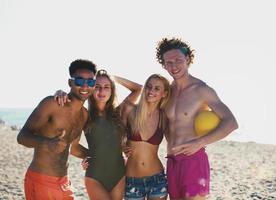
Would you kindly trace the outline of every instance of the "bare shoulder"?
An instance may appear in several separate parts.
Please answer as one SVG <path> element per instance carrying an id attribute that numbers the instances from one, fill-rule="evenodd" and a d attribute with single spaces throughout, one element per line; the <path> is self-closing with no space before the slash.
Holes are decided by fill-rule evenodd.
<path id="1" fill-rule="evenodd" d="M 53 98 L 54 97 L 48 96 L 41 100 L 40 102 L 28 118 L 23 128 L 27 129 L 32 130 L 38 134 L 41 132 L 39 130 L 47 123 L 49 119 L 53 114 L 55 109 L 54 110 L 55 104 Z"/>
<path id="2" fill-rule="evenodd" d="M 217 94 L 215 90 L 211 87 L 207 85 L 205 87 L 199 88 L 199 97 L 203 103 L 208 105 L 208 107 L 215 111 L 215 112 L 221 116 L 223 116 L 225 115 L 225 111 L 228 110 L 227 106 L 223 103 Z"/>
<path id="3" fill-rule="evenodd" d="M 216 91 L 210 86 L 205 82 L 201 80 L 198 79 L 198 80 L 195 85 L 195 89 L 198 94 L 201 94 L 205 96 L 208 95 L 209 97 L 209 95 L 213 96 L 211 95 L 216 95 Z"/>
<path id="4" fill-rule="evenodd" d="M 50 114 L 54 109 L 57 109 L 58 105 L 55 101 L 53 97 L 54 96 L 48 96 L 46 97 L 40 101 L 40 102 L 35 109 L 33 113 L 36 113 L 40 115 Z"/>
<path id="5" fill-rule="evenodd" d="M 54 101 L 54 96 L 48 96 L 44 98 L 44 100 L 43 98 L 39 104 L 41 106 L 46 106 L 57 107 L 55 108 L 60 107 L 57 101 L 55 99 Z"/>
<path id="6" fill-rule="evenodd" d="M 133 108 L 135 105 L 136 104 L 132 102 L 129 98 L 130 97 L 128 97 L 124 99 L 123 102 L 118 106 L 120 107 L 124 106 L 122 107 L 128 107 Z"/>

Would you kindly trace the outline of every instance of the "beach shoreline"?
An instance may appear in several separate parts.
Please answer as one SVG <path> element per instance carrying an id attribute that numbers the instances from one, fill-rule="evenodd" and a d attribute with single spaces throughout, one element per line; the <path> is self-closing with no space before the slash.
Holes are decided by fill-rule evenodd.
<path id="1" fill-rule="evenodd" d="M 237 199 L 241 200 L 246 199 L 265 199 L 269 200 L 276 199 L 276 145 L 264 144 L 260 144 L 252 142 L 246 142 L 246 143 L 230 141 L 222 141 L 209 145 L 206 149 L 209 157 L 211 168 L 211 192 L 208 199 L 227 200 Z M 0 125 L 0 135 L 1 139 L 0 148 L 0 200 L 19 200 L 24 199 L 24 192 L 23 188 L 24 176 L 32 158 L 33 150 L 17 144 L 16 137 L 19 130 L 13 130 L 8 126 L 4 125 Z M 74 190 L 76 200 L 81 200 L 88 199 L 85 189 L 84 182 L 84 172 L 81 167 L 81 160 L 70 155 L 69 160 L 69 174 Z M 166 146 L 164 141 L 159 149 L 159 153 L 162 163 L 166 165 Z"/>

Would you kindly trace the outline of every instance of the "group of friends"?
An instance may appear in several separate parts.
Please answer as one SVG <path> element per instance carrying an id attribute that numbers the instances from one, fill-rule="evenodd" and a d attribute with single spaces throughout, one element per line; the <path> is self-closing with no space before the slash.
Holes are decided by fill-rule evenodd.
<path id="1" fill-rule="evenodd" d="M 156 59 L 173 79 L 172 84 L 164 77 L 158 74 L 151 75 L 146 81 L 144 86 L 124 78 L 116 76 L 111 76 L 106 70 L 97 70 L 97 66 L 92 61 L 79 59 L 72 62 L 69 67 L 70 76 L 68 83 L 71 89 L 68 94 L 62 91 L 56 92 L 55 96 L 49 96 L 43 99 L 33 111 L 20 131 L 17 138 L 18 143 L 27 147 L 34 149 L 33 159 L 26 173 L 24 183 L 25 195 L 27 200 L 60 199 L 74 199 L 70 181 L 68 177 L 68 156 L 71 154 L 82 159 L 82 165 L 85 170 L 85 185 L 89 199 L 96 200 L 141 200 L 145 199 L 154 200 L 165 200 L 169 196 L 171 200 L 192 199 L 206 199 L 210 189 L 210 170 L 208 157 L 205 151 L 206 145 L 222 139 L 238 127 L 236 120 L 229 108 L 221 101 L 214 89 L 201 80 L 191 75 L 188 70 L 194 58 L 194 52 L 189 45 L 178 38 L 163 38 L 156 46 Z M 220 123 L 214 130 L 201 137 L 197 136 L 194 129 L 194 119 L 199 111 L 209 109 L 215 112 L 220 117 Z M 116 101 L 116 94 L 115 83 L 119 84 L 130 90 L 130 94 L 117 106 Z M 165 136 L 167 144 L 167 160 L 166 171 L 158 155 L 158 148 Z M 81 133 L 84 133 L 89 148 L 87 148 L 80 144 Z M 83 105 L 88 99 L 88 109 Z"/>

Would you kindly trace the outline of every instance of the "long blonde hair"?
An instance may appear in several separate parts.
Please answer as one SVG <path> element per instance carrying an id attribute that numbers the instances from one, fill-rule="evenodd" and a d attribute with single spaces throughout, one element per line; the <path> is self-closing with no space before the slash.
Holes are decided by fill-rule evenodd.
<path id="1" fill-rule="evenodd" d="M 170 86 L 169 82 L 166 78 L 159 74 L 152 74 L 146 81 L 142 91 L 142 93 L 138 103 L 136 107 L 132 112 L 130 116 L 131 117 L 130 124 L 131 122 L 132 132 L 133 134 L 137 134 L 140 132 L 144 132 L 148 131 L 146 129 L 148 121 L 148 114 L 147 116 L 148 110 L 148 104 L 146 100 L 145 88 L 151 79 L 156 79 L 161 80 L 164 86 L 165 91 L 167 92 L 166 96 L 161 99 L 159 103 L 158 107 L 161 112 L 164 112 L 164 109 L 169 99 L 170 95 Z M 165 117 L 164 113 L 161 115 Z"/>

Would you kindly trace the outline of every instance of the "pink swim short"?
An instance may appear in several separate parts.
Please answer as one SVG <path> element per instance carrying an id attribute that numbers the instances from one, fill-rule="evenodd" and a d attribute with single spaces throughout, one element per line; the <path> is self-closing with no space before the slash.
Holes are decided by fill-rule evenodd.
<path id="1" fill-rule="evenodd" d="M 175 156 L 173 155 L 168 155 L 167 166 L 168 191 L 171 198 L 195 197 L 196 195 L 205 196 L 209 194 L 210 184 L 210 170 L 208 158 L 204 148 L 203 148 L 198 151 L 192 155 L 188 156 L 181 154 Z"/>

